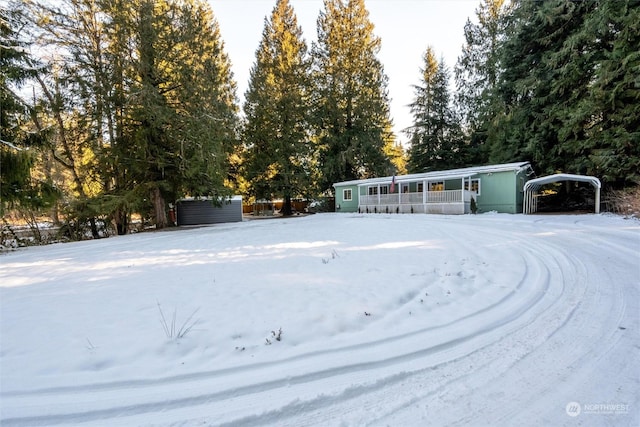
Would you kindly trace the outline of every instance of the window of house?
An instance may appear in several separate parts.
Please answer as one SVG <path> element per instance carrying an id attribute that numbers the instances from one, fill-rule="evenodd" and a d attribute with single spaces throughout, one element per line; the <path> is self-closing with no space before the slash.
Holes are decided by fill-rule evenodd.
<path id="1" fill-rule="evenodd" d="M 389 187 L 385 185 L 386 186 L 381 186 L 380 189 L 380 194 L 388 194 L 389 192 Z"/>
<path id="2" fill-rule="evenodd" d="M 352 190 L 350 189 L 344 189 L 343 192 L 343 201 L 352 201 Z"/>
<path id="3" fill-rule="evenodd" d="M 378 187 L 376 186 L 372 186 L 368 187 L 368 195 L 370 196 L 377 195 L 378 193 Z"/>
<path id="4" fill-rule="evenodd" d="M 443 181 L 440 181 L 436 182 L 431 182 L 429 183 L 430 187 L 429 186 L 429 191 L 443 191 L 444 189 L 444 183 Z"/>
<path id="5" fill-rule="evenodd" d="M 422 193 L 424 190 L 424 184 L 422 183 L 418 183 L 417 188 L 417 192 Z"/>
<path id="6" fill-rule="evenodd" d="M 472 179 L 471 182 L 471 191 L 477 192 L 475 193 L 480 196 L 480 179 Z M 469 181 L 465 179 L 465 190 L 469 190 Z"/>
<path id="7" fill-rule="evenodd" d="M 408 193 L 409 191 L 409 186 L 407 185 L 403 185 L 402 188 L 402 193 Z"/>

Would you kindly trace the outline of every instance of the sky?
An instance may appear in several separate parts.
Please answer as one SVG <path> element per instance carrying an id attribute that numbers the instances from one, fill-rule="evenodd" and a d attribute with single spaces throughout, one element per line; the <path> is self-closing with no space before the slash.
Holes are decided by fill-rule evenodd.
<path id="1" fill-rule="evenodd" d="M 464 26 L 468 18 L 476 22 L 475 11 L 481 0 L 366 0 L 370 20 L 375 25 L 374 34 L 381 38 L 382 45 L 379 57 L 389 78 L 389 95 L 391 99 L 391 113 L 395 132 L 400 141 L 404 142 L 408 139 L 401 131 L 412 124 L 412 117 L 408 106 L 414 98 L 413 86 L 420 83 L 420 69 L 423 64 L 423 55 L 430 45 L 439 58 L 443 58 L 451 73 L 451 84 L 453 84 L 453 70 L 464 41 Z M 277 0 L 208 0 L 219 23 L 226 51 L 231 60 L 241 102 L 248 86 L 249 72 L 255 60 L 255 53 L 262 35 L 265 17 L 270 16 Z M 308 45 L 317 39 L 316 24 L 319 13 L 323 8 L 323 0 L 290 0 Z"/>

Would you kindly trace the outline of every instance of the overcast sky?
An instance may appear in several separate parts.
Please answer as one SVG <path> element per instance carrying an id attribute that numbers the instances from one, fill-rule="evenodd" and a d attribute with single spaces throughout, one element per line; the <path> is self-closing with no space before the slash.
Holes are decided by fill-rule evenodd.
<path id="1" fill-rule="evenodd" d="M 375 27 L 374 32 L 383 41 L 379 57 L 389 78 L 389 93 L 391 100 L 391 114 L 396 134 L 403 143 L 408 138 L 400 131 L 413 123 L 408 105 L 414 98 L 412 85 L 420 83 L 419 70 L 422 66 L 422 57 L 428 46 L 432 47 L 438 57 L 442 56 L 450 70 L 453 84 L 453 68 L 460 53 L 464 38 L 463 30 L 467 17 L 476 22 L 475 11 L 481 0 L 366 0 L 366 6 Z M 220 27 L 226 50 L 232 62 L 234 75 L 238 85 L 238 94 L 242 103 L 248 84 L 249 74 L 264 27 L 264 18 L 270 16 L 277 0 L 209 0 Z M 317 38 L 317 18 L 323 7 L 323 0 L 290 0 L 309 47 Z"/>

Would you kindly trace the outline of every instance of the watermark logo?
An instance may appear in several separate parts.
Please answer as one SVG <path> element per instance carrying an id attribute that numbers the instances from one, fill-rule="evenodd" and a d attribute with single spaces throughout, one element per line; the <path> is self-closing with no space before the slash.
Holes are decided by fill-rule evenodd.
<path id="1" fill-rule="evenodd" d="M 566 414 L 572 417 L 577 417 L 581 412 L 581 405 L 577 402 L 569 402 L 566 406 Z"/>
<path id="2" fill-rule="evenodd" d="M 616 415 L 627 414 L 629 411 L 629 404 L 611 403 L 597 403 L 581 404 L 577 402 L 569 402 L 565 409 L 568 416 L 576 417 L 581 414 L 586 415 Z"/>

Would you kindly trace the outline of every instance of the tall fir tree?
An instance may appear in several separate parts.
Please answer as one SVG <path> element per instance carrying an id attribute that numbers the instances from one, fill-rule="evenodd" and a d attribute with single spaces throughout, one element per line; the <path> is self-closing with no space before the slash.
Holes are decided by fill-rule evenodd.
<path id="1" fill-rule="evenodd" d="M 318 42 L 313 46 L 314 66 L 314 81 L 316 85 L 316 113 L 320 147 L 320 163 L 322 172 L 321 189 L 331 191 L 333 182 L 365 178 L 392 172 L 391 163 L 385 153 L 385 146 L 393 143 L 387 86 L 388 79 L 377 56 L 380 50 L 381 40 L 376 36 L 363 0 L 325 0 L 318 21 Z"/>
<path id="2" fill-rule="evenodd" d="M 414 86 L 415 98 L 411 105 L 411 110 L 414 117 L 414 123 L 407 131 L 410 141 L 408 168 L 409 172 L 415 173 L 433 170 L 441 170 L 454 168 L 465 164 L 460 151 L 462 139 L 458 120 L 450 102 L 449 86 L 449 73 L 443 60 L 437 62 L 432 48 L 428 47 L 423 57 L 424 66 L 421 70 L 421 84 Z"/>
<path id="3" fill-rule="evenodd" d="M 224 184 L 228 177 L 228 159 L 236 143 L 236 109 L 235 84 L 232 80 L 229 60 L 224 52 L 218 26 L 207 4 L 199 0 L 164 2 L 141 0 L 137 31 L 138 62 L 136 82 L 131 91 L 136 94 L 131 120 L 133 151 L 129 154 L 137 160 L 134 169 L 137 185 L 133 190 L 140 195 L 149 194 L 156 227 L 161 228 L 167 224 L 167 203 L 182 195 L 219 197 L 229 194 Z"/>
<path id="4" fill-rule="evenodd" d="M 503 0 L 482 0 L 475 12 L 478 23 L 473 23 L 468 19 L 464 28 L 465 42 L 460 55 L 455 66 L 455 75 L 456 87 L 455 102 L 462 119 L 462 125 L 467 136 L 464 152 L 467 164 L 483 164 L 488 162 L 489 154 L 486 143 L 492 120 L 500 110 L 495 91 L 500 69 L 499 61 L 500 45 L 504 36 L 504 25 L 505 17 L 509 12 L 508 4 Z"/>
<path id="5" fill-rule="evenodd" d="M 495 162 L 523 160 L 531 160 L 537 172 L 544 174 L 566 169 L 567 160 L 563 154 L 563 139 L 559 131 L 563 122 L 563 109 L 571 110 L 579 97 L 588 90 L 593 70 L 587 59 L 591 51 L 585 41 L 572 38 L 583 26 L 586 17 L 595 7 L 596 1 L 545 0 L 541 2 L 517 1 L 514 5 L 514 9 L 508 20 L 505 42 L 501 50 L 501 65 L 502 71 L 497 89 L 505 108 L 493 124 L 489 140 L 491 147 L 490 159 Z M 565 48 L 570 45 L 573 53 L 567 56 Z"/>
<path id="6" fill-rule="evenodd" d="M 30 210 L 42 208 L 50 204 L 55 200 L 57 193 L 51 184 L 45 181 L 35 179 L 32 172 L 37 159 L 35 153 L 39 151 L 49 138 L 46 132 L 38 131 L 33 124 L 34 106 L 26 103 L 19 93 L 20 87 L 29 79 L 33 79 L 40 69 L 35 60 L 27 53 L 29 44 L 25 39 L 27 23 L 26 12 L 18 2 L 9 2 L 6 9 L 0 9 L 0 215 L 4 216 L 5 209 L 19 207 Z"/>
<path id="7" fill-rule="evenodd" d="M 570 170 L 597 175 L 603 179 L 608 186 L 621 187 L 640 184 L 640 77 L 640 2 L 636 0 L 601 0 L 586 20 L 582 30 L 575 38 L 591 40 L 590 66 L 593 70 L 585 96 L 573 104 L 572 112 L 566 112 L 563 131 L 568 142 L 566 152 Z M 574 137 L 577 123 L 585 139 Z M 584 55 L 576 55 L 574 46 L 571 52 L 573 59 L 584 60 Z"/>
<path id="8" fill-rule="evenodd" d="M 284 201 L 282 211 L 284 215 L 292 215 L 292 198 L 308 194 L 312 183 L 314 152 L 310 130 L 311 86 L 310 81 L 311 63 L 297 18 L 288 0 L 278 0 L 269 19 L 266 19 L 261 42 L 256 54 L 256 60 L 250 74 L 249 88 L 246 93 L 244 108 L 246 119 L 243 134 L 247 157 L 245 167 L 251 187 L 251 192 L 257 199 L 282 197 Z"/>
<path id="9" fill-rule="evenodd" d="M 224 51 L 219 29 L 208 4 L 202 0 L 65 0 L 58 3 L 35 2 L 34 11 L 45 41 L 65 55 L 65 65 L 56 76 L 43 77 L 41 81 L 52 115 L 57 117 L 61 162 L 72 170 L 76 189 L 91 211 L 112 216 L 120 234 L 128 232 L 128 220 L 133 211 L 149 216 L 159 229 L 167 225 L 167 203 L 185 195 L 216 197 L 227 194 L 228 158 L 237 143 L 238 108 L 230 62 Z"/>
<path id="10" fill-rule="evenodd" d="M 498 91 L 505 110 L 497 116 L 490 132 L 491 156 L 492 161 L 531 160 L 539 173 L 565 172 L 598 175 L 607 185 L 620 186 L 632 184 L 639 179 L 640 153 L 640 126 L 638 104 L 640 97 L 637 81 L 640 39 L 638 28 L 640 4 L 635 0 L 572 1 L 568 0 L 547 0 L 539 2 L 517 1 L 507 23 L 504 45 L 501 50 L 501 74 L 498 84 Z"/>

